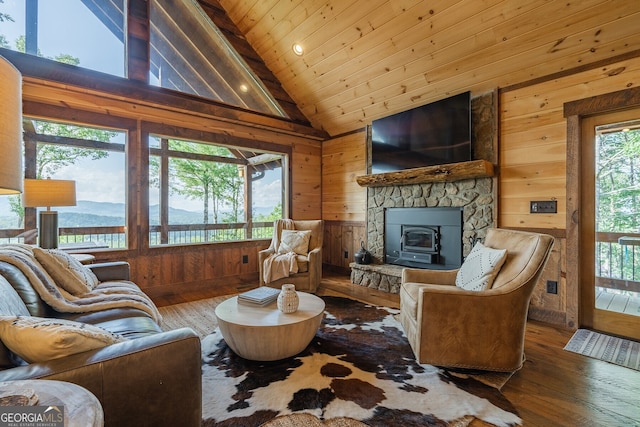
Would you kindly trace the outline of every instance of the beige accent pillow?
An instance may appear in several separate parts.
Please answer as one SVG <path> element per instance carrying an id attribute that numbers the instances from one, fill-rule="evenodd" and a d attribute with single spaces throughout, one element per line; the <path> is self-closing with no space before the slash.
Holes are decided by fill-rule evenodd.
<path id="1" fill-rule="evenodd" d="M 478 242 L 471 251 L 463 263 L 456 276 L 455 285 L 463 289 L 474 291 L 481 291 L 490 289 L 496 276 L 507 258 L 507 249 L 495 249 L 484 246 L 482 243 Z"/>
<path id="2" fill-rule="evenodd" d="M 34 253 L 37 260 L 44 268 L 57 285 L 73 295 L 78 296 L 83 295 L 93 290 L 99 284 L 99 280 L 92 271 L 69 254 L 63 251 L 54 249 L 46 250 L 39 248 L 34 248 Z"/>
<path id="3" fill-rule="evenodd" d="M 281 235 L 280 242 L 277 253 L 284 254 L 291 252 L 301 255 L 307 255 L 311 234 L 311 230 L 282 230 Z"/>
<path id="4" fill-rule="evenodd" d="M 125 338 L 96 326 L 60 319 L 54 319 L 26 316 L 0 316 L 0 338 L 7 348 L 24 360 L 30 363 L 46 361 L 103 347 L 126 340 Z"/>

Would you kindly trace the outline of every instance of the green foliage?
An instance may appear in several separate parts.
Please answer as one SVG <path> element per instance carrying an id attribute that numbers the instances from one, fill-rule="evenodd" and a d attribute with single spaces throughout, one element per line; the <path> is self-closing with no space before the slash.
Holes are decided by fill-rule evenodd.
<path id="1" fill-rule="evenodd" d="M 596 142 L 597 146 L 596 175 L 597 221 L 597 231 L 640 233 L 640 209 L 638 203 L 640 199 L 640 128 L 635 130 L 606 133 L 598 136 Z"/>
<path id="2" fill-rule="evenodd" d="M 22 228 L 24 221 L 24 209 L 22 205 L 22 199 L 20 195 L 16 195 L 14 196 L 10 196 L 9 199 L 10 211 L 16 216 L 18 220 L 18 224 L 17 228 Z"/>
<path id="3" fill-rule="evenodd" d="M 0 12 L 0 22 L 11 21 L 11 22 L 15 22 L 14 20 L 9 14 L 3 13 Z M 0 0 L 0 4 L 4 4 L 4 0 Z"/>
<path id="4" fill-rule="evenodd" d="M 243 178 L 239 176 L 237 165 L 223 162 L 188 159 L 173 157 L 169 160 L 170 193 L 181 195 L 193 200 L 199 200 L 203 202 L 203 223 L 208 224 L 211 213 L 213 218 L 213 223 L 228 222 L 242 222 L 241 218 L 243 202 Z M 231 157 L 228 148 L 218 146 L 171 139 L 169 143 L 169 148 L 175 151 L 221 157 Z M 150 183 L 159 186 L 160 166 L 158 157 L 151 157 L 150 162 Z M 230 212 L 221 217 L 224 207 L 230 208 Z"/>
<path id="5" fill-rule="evenodd" d="M 56 172 L 63 167 L 72 165 L 81 159 L 88 158 L 94 160 L 109 157 L 109 152 L 102 150 L 91 149 L 68 146 L 45 144 L 37 144 L 36 152 L 37 166 L 36 178 L 40 179 L 54 176 Z M 42 134 L 74 138 L 104 142 L 108 142 L 118 133 L 93 128 L 77 126 L 68 124 L 34 120 L 25 122 L 25 128 L 33 126 L 37 134 Z"/>
<path id="6" fill-rule="evenodd" d="M 254 215 L 254 222 L 263 222 L 274 221 L 282 218 L 282 203 L 280 202 L 274 207 L 273 211 L 268 214 L 260 214 Z"/>

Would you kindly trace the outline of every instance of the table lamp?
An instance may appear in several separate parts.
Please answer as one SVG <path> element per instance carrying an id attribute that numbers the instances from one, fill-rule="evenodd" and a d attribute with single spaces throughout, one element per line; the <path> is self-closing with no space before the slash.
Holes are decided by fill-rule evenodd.
<path id="1" fill-rule="evenodd" d="M 54 249 L 58 247 L 58 211 L 51 211 L 51 206 L 76 206 L 76 200 L 75 181 L 69 180 L 35 179 L 24 179 L 23 207 L 47 207 L 47 210 L 41 210 L 39 214 L 39 246 L 44 249 Z"/>
<path id="2" fill-rule="evenodd" d="M 18 194 L 22 192 L 24 175 L 23 168 L 22 117 L 22 80 L 20 72 L 8 61 L 0 55 L 0 102 L 3 108 L 0 108 L 0 151 L 2 158 L 2 165 L 0 169 L 0 195 Z"/>

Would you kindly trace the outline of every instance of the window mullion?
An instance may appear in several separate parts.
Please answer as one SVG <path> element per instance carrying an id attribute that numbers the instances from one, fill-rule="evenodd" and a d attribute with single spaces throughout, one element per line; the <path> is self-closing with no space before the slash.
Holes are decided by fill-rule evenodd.
<path id="1" fill-rule="evenodd" d="M 168 244 L 169 240 L 169 163 L 168 146 L 169 142 L 167 138 L 162 138 L 160 142 L 161 146 L 160 167 L 160 230 L 161 244 Z"/>

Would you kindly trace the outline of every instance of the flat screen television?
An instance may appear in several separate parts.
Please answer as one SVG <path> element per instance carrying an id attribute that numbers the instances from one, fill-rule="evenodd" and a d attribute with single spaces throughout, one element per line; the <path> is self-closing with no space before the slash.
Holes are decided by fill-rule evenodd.
<path id="1" fill-rule="evenodd" d="M 472 160 L 470 92 L 465 92 L 460 94 L 373 121 L 371 131 L 371 173 L 381 173 L 421 167 L 460 162 Z"/>

